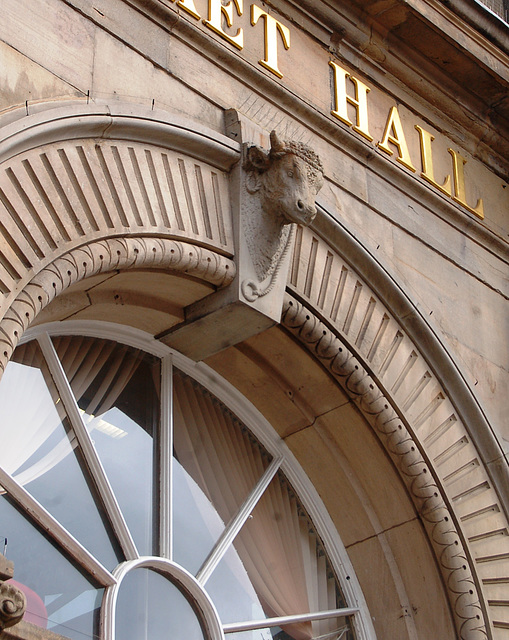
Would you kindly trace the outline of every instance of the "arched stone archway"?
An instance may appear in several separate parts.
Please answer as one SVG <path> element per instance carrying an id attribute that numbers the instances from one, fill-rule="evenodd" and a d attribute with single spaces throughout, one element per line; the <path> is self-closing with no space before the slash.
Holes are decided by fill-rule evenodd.
<path id="1" fill-rule="evenodd" d="M 0 199 L 2 211 L 2 251 L 0 271 L 2 334 L 1 369 L 23 331 L 43 307 L 74 282 L 98 274 L 126 268 L 168 268 L 195 276 L 218 287 L 230 283 L 234 275 L 232 225 L 227 172 L 239 157 L 239 146 L 224 136 L 218 136 L 205 129 L 191 128 L 181 120 L 170 120 L 166 115 L 142 109 L 116 107 L 113 114 L 109 109 L 80 104 L 48 110 L 29 118 L 30 124 L 17 120 L 4 128 L 0 156 L 3 160 Z"/>
<path id="2" fill-rule="evenodd" d="M 507 483 L 507 470 L 500 465 L 501 451 L 473 395 L 436 337 L 411 304 L 370 256 L 362 255 L 362 269 L 356 263 L 362 250 L 343 230 L 332 231 L 329 216 L 324 215 L 313 229 L 300 229 L 297 237 L 282 322 L 322 363 L 354 400 L 373 427 L 398 468 L 429 531 L 456 613 L 460 637 L 471 633 L 491 636 L 490 623 L 481 624 L 473 601 L 467 602 L 477 591 L 486 619 L 495 618 L 500 601 L 484 596 L 484 586 L 497 581 L 500 559 L 507 545 L 508 522 L 503 499 L 503 488 Z M 379 294 L 361 271 L 382 285 Z M 344 242 L 339 246 L 329 240 L 335 237 Z M 465 550 L 464 562 L 460 560 L 459 548 Z M 426 504 L 427 498 L 440 501 L 432 505 Z M 467 574 L 461 578 L 453 566 Z"/>
<path id="3" fill-rule="evenodd" d="M 236 261 L 228 173 L 240 156 L 240 146 L 228 138 L 152 112 L 79 106 L 56 109 L 33 116 L 28 125 L 15 121 L 7 127 L 0 151 L 2 178 L 1 202 L 4 210 L 0 284 L 3 298 L 0 310 L 1 367 L 5 365 L 23 332 L 50 302 L 72 285 L 96 274 L 133 269 L 170 270 L 195 277 L 217 289 L 228 286 L 234 279 Z M 321 363 L 355 402 L 395 464 L 424 525 L 441 570 L 458 633 L 463 640 L 491 637 L 489 607 L 483 586 L 495 575 L 496 554 L 488 552 L 491 538 L 507 543 L 508 522 L 491 473 L 458 406 L 458 396 L 469 399 L 466 388 L 451 397 L 444 377 L 431 366 L 415 336 L 356 268 L 342 257 L 333 243 L 323 241 L 319 219 L 315 230 L 298 230 L 281 324 Z M 491 520 L 480 536 L 477 523 L 488 514 Z M 459 377 L 452 378 L 454 389 Z"/>

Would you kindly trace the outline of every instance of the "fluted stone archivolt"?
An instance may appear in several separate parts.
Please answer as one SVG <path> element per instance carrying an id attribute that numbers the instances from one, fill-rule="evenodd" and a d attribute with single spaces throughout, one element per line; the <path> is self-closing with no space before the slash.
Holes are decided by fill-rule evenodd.
<path id="1" fill-rule="evenodd" d="M 219 287 L 230 282 L 234 272 L 232 227 L 228 172 L 241 155 L 238 144 L 205 128 L 161 112 L 149 111 L 135 105 L 96 106 L 78 103 L 50 109 L 28 117 L 9 118 L 0 140 L 0 327 L 0 374 L 24 330 L 45 305 L 72 283 L 97 273 L 140 267 L 166 268 L 192 274 Z"/>
<path id="2" fill-rule="evenodd" d="M 509 524 L 507 512 L 497 493 L 496 480 L 504 493 L 508 484 L 503 475 L 494 478 L 487 464 L 504 454 L 494 446 L 488 450 L 484 447 L 491 437 L 488 424 L 476 415 L 476 402 L 455 368 L 449 366 L 451 359 L 447 354 L 437 363 L 436 355 L 445 351 L 434 339 L 410 303 L 406 307 L 397 295 L 397 288 L 386 275 L 377 279 L 381 270 L 367 254 L 350 256 L 349 263 L 337 248 L 341 241 L 350 242 L 346 234 L 335 238 L 335 246 L 328 240 L 330 229 L 324 225 L 320 235 L 314 229 L 298 227 L 288 290 L 308 307 L 361 361 L 409 428 L 434 473 L 461 530 L 465 546 L 474 562 L 480 593 L 487 604 L 486 617 L 488 628 L 505 628 L 509 609 L 509 584 L 503 558 L 509 558 Z M 371 273 L 369 282 L 351 265 L 360 259 L 365 273 Z M 417 327 L 419 335 L 412 338 L 404 324 L 404 317 L 410 318 L 410 326 Z M 427 360 L 428 352 L 436 359 L 434 368 Z M 381 292 L 391 303 L 387 305 L 377 292 Z M 324 216 L 317 221 L 323 225 Z M 398 309 L 397 315 L 389 306 Z"/>
<path id="3" fill-rule="evenodd" d="M 471 559 L 445 500 L 441 488 L 434 477 L 431 469 L 424 459 L 418 445 L 400 418 L 378 386 L 358 360 L 329 328 L 314 315 L 312 311 L 287 294 L 285 300 L 282 318 L 282 323 L 328 370 L 357 405 L 372 427 L 398 469 L 426 529 L 443 576 L 454 617 L 458 635 L 461 640 L 483 640 L 488 638 L 487 625 Z"/>
<path id="4" fill-rule="evenodd" d="M 27 284 L 11 305 L 0 321 L 0 377 L 21 336 L 38 314 L 57 296 L 73 284 L 88 277 L 119 270 L 140 269 L 165 269 L 190 275 L 221 288 L 230 285 L 235 275 L 235 264 L 232 260 L 205 248 L 187 243 L 163 238 L 141 237 L 112 238 L 90 243 L 63 254 L 42 270 Z"/>
<path id="5" fill-rule="evenodd" d="M 84 139 L 61 142 L 30 150 L 3 163 L 0 168 L 0 318 L 40 270 L 47 274 L 51 264 L 65 253 L 71 254 L 83 245 L 110 237 L 159 237 L 202 246 L 210 250 L 210 256 L 220 254 L 231 257 L 233 253 L 228 187 L 226 176 L 213 167 L 171 150 L 127 141 L 102 141 Z"/>

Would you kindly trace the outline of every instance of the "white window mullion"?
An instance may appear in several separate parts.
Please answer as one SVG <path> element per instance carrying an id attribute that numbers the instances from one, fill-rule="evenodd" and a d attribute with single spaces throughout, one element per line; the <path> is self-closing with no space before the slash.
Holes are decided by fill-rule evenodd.
<path id="1" fill-rule="evenodd" d="M 39 343 L 66 412 L 79 444 L 86 464 L 94 482 L 106 512 L 119 543 L 126 558 L 130 560 L 138 558 L 139 554 L 114 493 L 81 415 L 75 398 L 64 370 L 49 336 L 45 333 L 37 337 Z"/>
<path id="2" fill-rule="evenodd" d="M 172 359 L 171 355 L 161 359 L 161 410 L 159 444 L 159 474 L 158 478 L 159 504 L 159 552 L 161 556 L 169 560 L 173 560 L 173 374 Z"/>
<path id="3" fill-rule="evenodd" d="M 0 485 L 17 504 L 27 516 L 39 525 L 57 544 L 60 548 L 67 552 L 72 559 L 87 571 L 89 575 L 99 582 L 101 586 L 105 587 L 116 583 L 115 577 L 100 563 L 29 493 L 9 474 L 0 468 Z"/>
<path id="4" fill-rule="evenodd" d="M 283 462 L 283 456 L 274 458 L 244 503 L 235 517 L 223 532 L 213 549 L 203 564 L 196 576 L 197 581 L 203 586 L 207 581 L 212 573 L 223 557 L 267 488 Z"/>

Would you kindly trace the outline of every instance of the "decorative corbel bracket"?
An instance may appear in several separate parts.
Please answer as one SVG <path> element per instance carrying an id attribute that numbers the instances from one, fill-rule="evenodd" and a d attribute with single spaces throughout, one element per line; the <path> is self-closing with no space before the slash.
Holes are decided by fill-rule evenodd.
<path id="1" fill-rule="evenodd" d="M 196 360 L 201 360 L 212 354 L 257 334 L 280 321 L 284 294 L 291 258 L 295 224 L 309 226 L 316 215 L 315 198 L 323 183 L 323 167 L 317 154 L 308 146 L 299 142 L 281 140 L 274 130 L 270 134 L 270 149 L 244 141 L 256 139 L 263 141 L 265 137 L 235 111 L 227 113 L 228 133 L 242 142 L 242 160 L 233 169 L 231 175 L 231 190 L 236 270 L 236 277 L 230 285 L 189 306 L 185 311 L 185 321 L 158 339 Z"/>

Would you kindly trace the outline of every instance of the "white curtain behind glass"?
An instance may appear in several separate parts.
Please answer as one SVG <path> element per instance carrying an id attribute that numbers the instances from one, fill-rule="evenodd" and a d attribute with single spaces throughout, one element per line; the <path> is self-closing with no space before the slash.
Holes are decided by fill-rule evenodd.
<path id="1" fill-rule="evenodd" d="M 267 616 L 278 616 L 337 608 L 336 582 L 317 543 L 316 535 L 287 482 L 276 476 L 235 541 L 236 548 Z M 175 453 L 180 462 L 213 504 L 225 523 L 234 514 L 262 474 L 266 465 L 267 455 L 226 408 L 199 385 L 184 375 L 176 375 L 174 381 L 175 405 Z M 337 620 L 289 625 L 285 630 L 294 640 L 306 640 L 337 627 Z"/>
<path id="2" fill-rule="evenodd" d="M 17 349 L 2 378 L 0 389 L 0 404 L 2 410 L 0 466 L 14 477 L 23 486 L 38 478 L 56 465 L 76 447 L 77 442 L 71 429 L 66 434 L 62 426 L 65 413 L 52 379 L 36 343 L 32 342 Z M 115 350 L 115 343 L 84 338 L 64 337 L 55 339 L 59 354 L 78 403 L 98 374 L 102 371 L 101 383 L 83 409 L 83 418 L 89 431 L 96 429 L 110 432 L 112 427 L 99 417 L 113 406 L 141 362 L 144 353 L 137 350 Z"/>
<path id="3" fill-rule="evenodd" d="M 236 539 L 235 547 L 265 612 L 268 617 L 333 609 L 339 605 L 336 582 L 313 528 L 289 484 L 282 475 L 274 479 Z M 254 439 L 245 426 L 216 399 L 192 379 L 177 372 L 174 381 L 174 445 L 176 458 L 213 506 L 225 525 L 235 515 L 262 475 L 270 461 L 270 456 Z M 18 362 L 10 362 L 0 386 L 0 401 L 4 415 L 2 427 L 3 443 L 0 462 L 6 470 L 14 474 L 23 468 L 16 479 L 23 484 L 33 480 L 55 465 L 69 453 L 75 444 L 72 432 L 64 435 L 61 422 L 63 411 L 57 393 L 37 347 L 18 350 Z M 109 427 L 99 417 L 113 407 L 136 372 L 144 356 L 139 350 L 127 349 L 108 341 L 74 337 L 60 337 L 53 340 L 76 398 L 85 414 L 88 429 Z M 306 640 L 328 632 L 339 625 L 336 620 L 288 625 L 284 630 L 294 640 Z M 138 396 L 130 406 L 134 412 L 144 398 Z M 61 432 L 54 442 L 58 428 Z"/>
<path id="4" fill-rule="evenodd" d="M 107 411 L 113 406 L 141 363 L 144 354 L 138 350 L 132 349 L 120 349 L 117 344 L 109 341 L 95 340 L 89 338 L 69 337 L 59 337 L 54 339 L 55 347 L 72 388 L 74 395 L 80 406 L 88 415 L 99 416 Z M 100 383 L 95 386 L 93 395 L 88 396 L 86 403 L 80 402 L 83 396 L 100 374 Z"/>
<path id="5" fill-rule="evenodd" d="M 20 484 L 24 485 L 37 478 L 55 465 L 73 449 L 67 436 L 58 437 L 51 450 L 37 460 L 33 465 L 19 473 L 17 473 L 57 430 L 61 425 L 61 419 L 55 406 L 54 400 L 48 389 L 44 376 L 39 368 L 13 362 L 9 362 L 0 385 L 0 405 L 2 409 L 2 422 L 0 430 L 2 443 L 0 457 L 0 464 L 4 470 L 13 475 Z"/>

